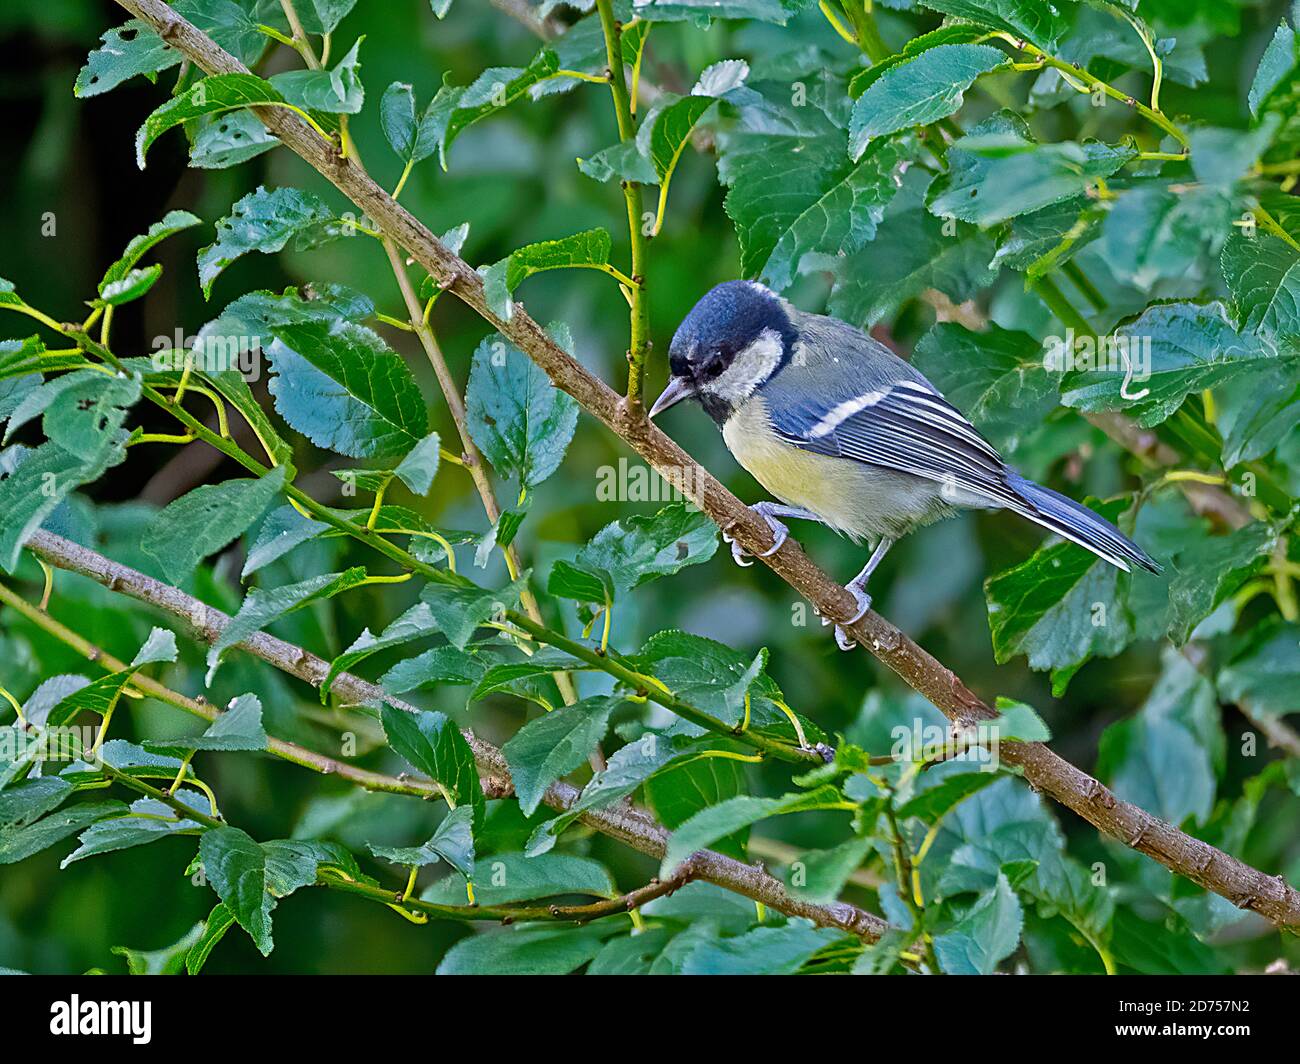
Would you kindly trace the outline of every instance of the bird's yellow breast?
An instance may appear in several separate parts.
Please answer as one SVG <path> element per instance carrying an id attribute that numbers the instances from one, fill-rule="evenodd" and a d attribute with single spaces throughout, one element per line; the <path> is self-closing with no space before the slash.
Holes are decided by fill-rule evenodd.
<path id="1" fill-rule="evenodd" d="M 806 450 L 782 441 L 774 432 L 762 400 L 755 398 L 742 405 L 723 426 L 723 437 L 733 456 L 761 484 L 782 502 L 810 510 L 833 527 L 855 538 L 863 537 L 867 532 L 860 519 L 861 485 L 850 463 Z"/>

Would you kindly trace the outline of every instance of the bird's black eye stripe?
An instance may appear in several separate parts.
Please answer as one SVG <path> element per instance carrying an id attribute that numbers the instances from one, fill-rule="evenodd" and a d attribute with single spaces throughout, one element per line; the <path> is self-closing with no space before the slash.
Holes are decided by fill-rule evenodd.
<path id="1" fill-rule="evenodd" d="M 706 379 L 714 379 L 724 371 L 730 360 L 727 353 L 720 349 L 712 352 L 701 362 L 698 368 L 699 375 Z"/>

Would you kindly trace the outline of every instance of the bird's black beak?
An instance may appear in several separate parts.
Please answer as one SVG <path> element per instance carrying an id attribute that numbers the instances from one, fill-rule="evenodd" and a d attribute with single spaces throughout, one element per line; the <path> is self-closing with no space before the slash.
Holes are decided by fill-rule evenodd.
<path id="1" fill-rule="evenodd" d="M 681 401 L 696 394 L 696 389 L 693 383 L 683 377 L 671 376 L 663 391 L 656 400 L 649 411 L 648 417 L 652 419 L 658 414 Z"/>

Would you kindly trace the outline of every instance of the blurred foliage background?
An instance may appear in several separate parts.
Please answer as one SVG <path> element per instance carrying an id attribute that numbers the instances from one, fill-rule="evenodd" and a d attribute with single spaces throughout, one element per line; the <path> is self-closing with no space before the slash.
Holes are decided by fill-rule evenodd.
<path id="1" fill-rule="evenodd" d="M 3 271 L 34 304 L 71 319 L 125 243 L 172 208 L 190 209 L 207 222 L 158 249 L 167 271 L 148 299 L 124 307 L 115 321 L 115 348 L 141 354 L 192 335 L 228 301 L 251 289 L 340 280 L 367 293 L 387 314 L 404 314 L 380 246 L 363 238 L 341 240 L 316 252 L 244 257 L 226 271 L 205 303 L 194 273 L 194 256 L 233 201 L 262 184 L 304 186 L 346 211 L 343 199 L 292 153 L 278 150 L 232 170 L 187 170 L 184 137 L 160 140 L 144 172 L 135 167 L 133 134 L 161 93 L 139 78 L 111 94 L 77 102 L 71 87 L 86 54 L 124 13 L 108 0 L 8 0 L 0 9 L 0 79 L 8 158 L 0 173 Z M 1095 764 L 1100 733 L 1142 705 L 1160 671 L 1159 648 L 1148 642 L 1086 665 L 1060 700 L 1022 658 L 995 666 L 981 582 L 1031 554 L 1041 536 L 1025 522 L 980 513 L 929 528 L 898 545 L 872 582 L 877 608 L 987 697 L 1003 695 L 1036 705 L 1053 728 L 1057 752 L 1085 769 Z M 601 225 L 615 236 L 614 262 L 627 261 L 624 204 L 616 186 L 596 184 L 574 162 L 617 139 L 606 91 L 588 88 L 517 106 L 470 129 L 456 142 L 447 173 L 432 160 L 415 170 L 402 201 L 436 233 L 469 222 L 464 256 L 475 265 L 494 262 L 522 244 Z M 796 707 L 827 729 L 865 742 L 889 715 L 924 711 L 867 653 L 839 654 L 828 630 L 765 568 L 737 569 L 724 549 L 703 567 L 630 600 L 617 617 L 616 642 L 629 649 L 663 627 L 680 627 L 748 651 L 771 648 L 770 671 Z M 176 940 L 211 909 L 212 896 L 182 875 L 193 842 L 172 839 L 59 870 L 60 849 L 0 871 L 0 965 L 41 972 L 126 968 L 111 947 L 157 948 Z M 488 66 L 524 65 L 538 46 L 528 29 L 481 0 L 456 0 L 445 20 L 434 19 L 425 0 L 362 0 L 343 26 L 349 38 L 364 34 L 363 69 L 370 99 L 350 129 L 373 174 L 390 189 L 401 172 L 382 139 L 376 105 L 385 85 L 404 79 L 427 101 L 445 77 L 466 85 Z M 414 928 L 377 905 L 323 891 L 304 891 L 278 908 L 276 953 L 263 961 L 245 935 L 228 935 L 207 968 L 215 972 L 428 972 L 465 929 L 451 922 Z M 229 819 L 260 838 L 329 833 L 338 824 L 344 842 L 406 844 L 435 822 L 418 801 L 365 794 L 269 759 L 243 757 L 208 768 Z M 667 376 L 663 356 L 678 321 L 711 285 L 739 275 L 739 252 L 710 153 L 687 151 L 674 178 L 668 223 L 649 249 L 652 396 Z M 236 473 L 196 444 L 177 456 L 170 447 L 140 448 L 64 517 L 118 561 L 152 571 L 138 544 L 153 511 L 195 485 Z M 1229 126 L 1241 122 L 1239 101 L 1283 6 L 1206 0 L 1147 4 L 1201 45 L 1210 78 L 1194 88 L 1168 83 L 1165 108 Z M 640 461 L 585 415 L 561 473 L 543 485 L 518 543 L 539 573 L 616 517 L 658 505 L 597 499 L 601 468 Z M 860 61 L 812 8 L 784 30 L 758 24 L 662 25 L 652 36 L 644 77 L 682 93 L 709 62 L 744 55 L 760 73 L 769 34 L 801 34 L 841 71 Z M 608 279 L 591 270 L 539 275 L 522 296 L 536 320 L 568 322 L 582 362 L 615 386 L 622 386 L 628 318 Z M 1073 416 L 1032 429 L 1052 443 L 1025 448 L 1045 457 L 1025 469 L 1078 497 L 1110 495 L 1128 484 L 1133 460 Z M 312 690 L 235 655 L 208 694 L 217 703 L 250 688 L 261 693 L 271 733 L 336 753 L 339 723 Z M 377 631 L 415 599 L 401 586 L 366 589 L 280 621 L 275 631 L 329 659 L 367 627 Z M 150 619 L 88 581 L 60 573 L 51 612 L 112 652 L 128 660 L 150 629 Z M 75 655 L 11 614 L 0 617 L 0 673 L 21 699 L 46 675 L 83 668 Z M 1300 875 L 1294 797 L 1269 793 L 1243 858 L 1259 867 Z M 666 428 L 743 499 L 757 502 L 763 490 L 734 464 L 707 418 L 675 412 Z M 482 510 L 467 478 L 445 465 L 433 497 L 417 504 L 438 525 L 483 531 Z M 524 720 L 519 702 L 490 700 L 465 711 L 462 690 L 410 696 L 454 715 L 498 743 Z M 453 300 L 443 300 L 434 313 L 436 332 L 462 385 L 485 324 Z M 1049 312 L 1009 273 L 987 297 L 994 321 L 1042 335 Z M 276 564 L 280 583 L 367 560 L 342 539 L 311 543 Z M 1167 875 L 1150 861 L 1100 842 L 1093 830 L 1067 813 L 1059 817 L 1075 855 L 1157 878 Z M 848 577 L 862 564 L 859 550 L 820 527 L 799 525 L 797 537 L 828 571 Z M 654 874 L 654 863 L 598 836 L 569 847 L 599 856 L 629 889 Z M 239 603 L 237 550 L 193 579 L 192 591 L 231 612 Z M 1226 710 L 1227 755 L 1218 793 L 1231 797 L 1260 764 L 1237 753 L 1247 722 Z M 905 353 L 935 319 L 931 305 L 916 299 L 876 332 Z M 340 500 L 336 455 L 303 452 L 297 458 L 309 489 L 324 501 Z M 138 734 L 181 734 L 193 723 L 146 699 L 129 706 Z M 1227 954 L 1242 966 L 1268 963 L 1277 950 L 1251 922 L 1234 930 Z M 496 843 L 521 845 L 531 829 L 513 803 L 494 803 L 489 829 Z M 201 690 L 202 654 L 191 644 L 164 678 L 176 690 Z M 882 11 L 884 39 L 897 46 L 938 17 Z M 431 401 L 438 390 L 412 336 L 389 330 L 386 339 L 407 356 Z M 790 294 L 804 309 L 823 309 L 829 282 L 813 274 Z M 804 850 L 834 843 L 805 818 L 789 841 Z M 1094 253 L 1088 269 L 1114 299 L 1122 292 Z M 446 442 L 456 435 L 440 401 L 431 402 L 435 427 Z M 1195 295 L 1197 282 L 1170 280 L 1159 294 Z M 362 671 L 376 676 L 392 661 L 379 656 Z M 999 105 L 971 94 L 974 113 Z M 25 587 L 40 587 L 29 558 Z M 371 762 L 397 770 L 381 750 Z"/>

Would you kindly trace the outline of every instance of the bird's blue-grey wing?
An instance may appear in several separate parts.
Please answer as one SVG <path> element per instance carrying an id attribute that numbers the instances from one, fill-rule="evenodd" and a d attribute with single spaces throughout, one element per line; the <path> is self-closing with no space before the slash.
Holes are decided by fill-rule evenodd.
<path id="1" fill-rule="evenodd" d="M 908 473 L 951 488 L 956 499 L 970 494 L 990 505 L 1023 509 L 1026 503 L 1008 483 L 1007 468 L 996 451 L 958 411 L 924 381 L 910 376 L 856 389 L 840 390 L 831 396 L 809 399 L 807 390 L 797 402 L 781 401 L 783 397 L 774 394 L 767 410 L 777 436 L 803 449 Z"/>

